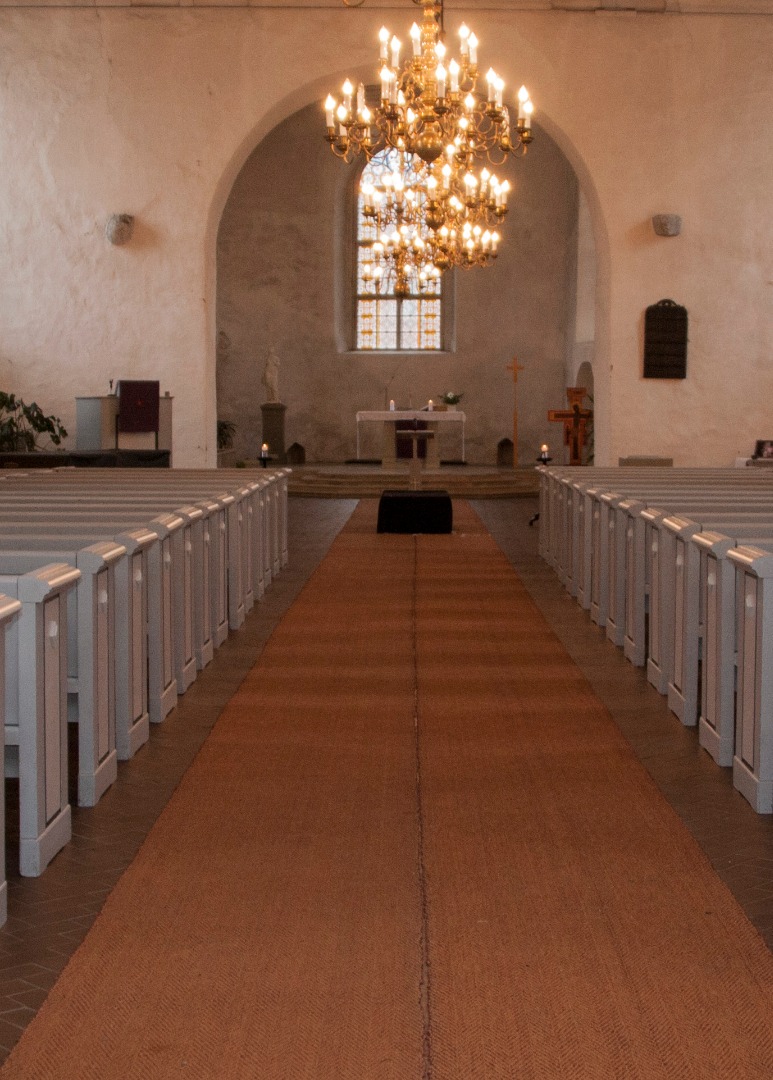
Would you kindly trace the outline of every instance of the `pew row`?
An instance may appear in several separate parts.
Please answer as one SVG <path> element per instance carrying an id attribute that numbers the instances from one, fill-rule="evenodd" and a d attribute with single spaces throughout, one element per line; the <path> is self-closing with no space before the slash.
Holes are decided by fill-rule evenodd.
<path id="1" fill-rule="evenodd" d="M 78 569 L 61 562 L 21 575 L 0 575 L 0 592 L 20 601 L 21 607 L 17 618 L 10 626 L 6 634 L 5 775 L 19 779 L 19 809 L 20 873 L 25 876 L 38 876 L 71 837 L 71 813 L 68 796 L 67 723 L 67 595 L 81 576 Z"/>
<path id="2" fill-rule="evenodd" d="M 0 730 L 3 734 L 3 755 L 4 749 L 5 701 L 6 697 L 5 683 L 6 667 L 6 637 L 9 624 L 17 615 L 21 608 L 21 602 L 0 593 Z M 0 927 L 7 921 L 7 894 L 5 840 L 5 788 L 4 769 L 0 773 L 0 824 Z"/>

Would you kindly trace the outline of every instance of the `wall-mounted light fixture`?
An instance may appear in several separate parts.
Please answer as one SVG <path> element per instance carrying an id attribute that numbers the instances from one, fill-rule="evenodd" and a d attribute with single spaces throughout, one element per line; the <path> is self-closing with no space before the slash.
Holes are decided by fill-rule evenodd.
<path id="1" fill-rule="evenodd" d="M 105 233 L 106 237 L 111 244 L 118 246 L 125 245 L 131 240 L 134 228 L 134 216 L 127 214 L 114 214 L 109 217 L 105 227 Z"/>
<path id="2" fill-rule="evenodd" d="M 655 233 L 659 236 L 676 236 L 680 234 L 682 225 L 682 220 L 680 216 L 676 214 L 658 214 L 653 216 L 652 221 L 652 225 Z"/>

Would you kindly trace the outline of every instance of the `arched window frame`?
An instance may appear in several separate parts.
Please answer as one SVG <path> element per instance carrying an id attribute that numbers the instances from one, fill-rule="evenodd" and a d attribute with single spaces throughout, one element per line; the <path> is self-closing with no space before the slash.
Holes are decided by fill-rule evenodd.
<path id="1" fill-rule="evenodd" d="M 373 282 L 368 286 L 362 275 L 363 253 L 368 247 L 368 230 L 363 228 L 362 199 L 360 195 L 360 184 L 364 173 L 372 163 L 364 163 L 353 178 L 348 198 L 350 227 L 346 230 L 350 238 L 348 256 L 351 267 L 351 334 L 350 351 L 367 355 L 419 354 L 425 356 L 439 355 L 452 350 L 453 307 L 454 291 L 452 272 L 447 272 L 440 278 L 438 295 L 418 294 L 401 299 L 382 290 L 377 298 Z M 372 346 L 367 344 L 367 334 L 363 333 L 363 317 L 371 308 L 371 317 L 377 319 L 378 308 L 384 309 L 393 304 L 394 315 L 393 322 L 394 330 L 391 335 L 385 334 L 376 321 L 373 330 L 376 343 Z M 437 332 L 433 340 L 425 335 L 427 307 L 437 303 Z M 372 160 L 378 165 L 379 153 Z"/>

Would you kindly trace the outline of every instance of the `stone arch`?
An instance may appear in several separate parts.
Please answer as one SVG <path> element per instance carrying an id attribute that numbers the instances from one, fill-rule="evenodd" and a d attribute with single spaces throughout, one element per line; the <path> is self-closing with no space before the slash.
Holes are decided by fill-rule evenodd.
<path id="1" fill-rule="evenodd" d="M 597 190 L 585 161 L 571 137 L 550 115 L 540 113 L 539 126 L 553 139 L 574 171 L 581 191 L 588 207 L 596 257 L 594 368 L 596 376 L 595 395 L 597 460 L 604 462 L 609 439 L 609 403 L 610 269 L 609 246 L 605 222 Z M 244 136 L 233 152 L 221 175 L 210 202 L 206 232 L 206 303 L 208 354 L 207 366 L 208 386 L 212 386 L 213 402 L 213 420 L 216 413 L 216 337 L 217 239 L 220 222 L 233 185 L 249 156 L 273 129 L 302 107 L 321 100 L 328 88 L 336 83 L 336 74 L 318 78 L 296 89 L 274 104 Z M 355 79 L 359 76 L 367 82 L 373 73 L 364 69 L 359 72 L 347 72 Z M 349 175 L 341 170 L 341 186 L 351 183 Z"/>

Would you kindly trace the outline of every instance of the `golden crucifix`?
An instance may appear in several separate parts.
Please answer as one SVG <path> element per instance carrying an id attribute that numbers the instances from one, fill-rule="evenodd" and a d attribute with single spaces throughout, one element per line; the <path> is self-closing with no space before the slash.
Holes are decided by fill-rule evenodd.
<path id="1" fill-rule="evenodd" d="M 517 356 L 513 358 L 511 365 L 507 365 L 507 370 L 512 371 L 513 376 L 514 390 L 513 425 L 513 467 L 518 468 L 518 424 L 517 401 L 517 386 L 518 372 L 524 370 L 524 366 L 519 364 Z"/>

